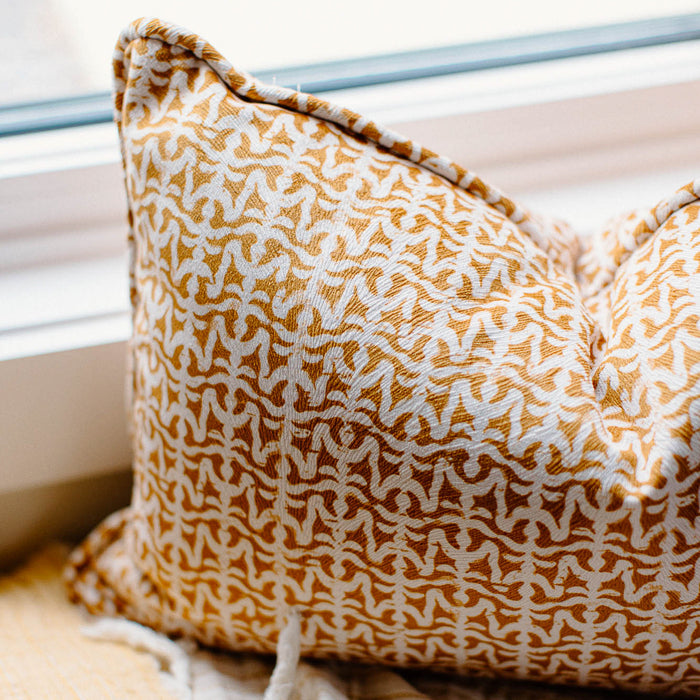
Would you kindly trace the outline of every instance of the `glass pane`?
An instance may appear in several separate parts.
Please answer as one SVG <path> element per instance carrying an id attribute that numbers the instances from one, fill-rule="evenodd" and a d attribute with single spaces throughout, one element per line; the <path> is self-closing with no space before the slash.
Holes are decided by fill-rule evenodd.
<path id="1" fill-rule="evenodd" d="M 111 52 L 120 30 L 136 17 L 149 15 L 180 24 L 205 37 L 238 67 L 251 71 L 412 50 L 621 22 L 690 12 L 700 9 L 698 0 L 591 0 L 573 3 L 559 0 L 495 0 L 477 3 L 453 0 L 355 0 L 352 4 L 325 0 L 268 0 L 264 3 L 202 0 L 120 0 L 114 3 L 91 0 L 0 0 L 0 32 L 4 53 L 0 68 L 0 105 L 51 99 L 109 90 L 111 82 Z"/>

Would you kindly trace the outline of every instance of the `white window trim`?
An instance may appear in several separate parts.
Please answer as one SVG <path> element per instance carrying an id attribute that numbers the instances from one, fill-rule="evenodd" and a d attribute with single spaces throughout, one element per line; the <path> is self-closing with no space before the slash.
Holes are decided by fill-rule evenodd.
<path id="1" fill-rule="evenodd" d="M 0 139 L 0 362 L 0 494 L 112 472 L 129 464 L 129 450 L 123 400 L 126 342 L 129 331 L 125 250 L 125 205 L 116 134 L 111 124 Z M 700 160 L 700 59 L 700 41 L 680 44 L 330 93 L 323 97 L 370 116 L 465 165 L 528 205 L 569 218 L 585 229 L 628 207 L 647 204 L 693 177 Z"/>

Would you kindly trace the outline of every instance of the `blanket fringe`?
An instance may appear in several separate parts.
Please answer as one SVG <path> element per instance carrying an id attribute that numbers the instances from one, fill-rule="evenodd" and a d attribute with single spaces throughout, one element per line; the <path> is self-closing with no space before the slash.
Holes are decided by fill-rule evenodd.
<path id="1" fill-rule="evenodd" d="M 123 619 L 100 618 L 81 628 L 84 635 L 92 639 L 125 644 L 138 651 L 143 651 L 151 654 L 159 665 L 162 678 L 173 692 L 185 700 L 191 700 L 194 696 L 192 662 L 197 647 L 196 643 L 186 640 L 172 641 L 168 637 L 138 623 Z M 296 610 L 292 610 L 278 640 L 276 663 L 262 700 L 291 700 L 300 657 L 301 637 L 300 615 Z"/>
<path id="2" fill-rule="evenodd" d="M 191 700 L 192 693 L 190 655 L 196 648 L 196 644 L 184 641 L 176 642 L 161 634 L 138 623 L 123 619 L 100 618 L 82 628 L 83 635 L 96 640 L 123 643 L 138 651 L 143 651 L 151 654 L 159 665 L 161 676 L 171 690 L 184 699 Z"/>

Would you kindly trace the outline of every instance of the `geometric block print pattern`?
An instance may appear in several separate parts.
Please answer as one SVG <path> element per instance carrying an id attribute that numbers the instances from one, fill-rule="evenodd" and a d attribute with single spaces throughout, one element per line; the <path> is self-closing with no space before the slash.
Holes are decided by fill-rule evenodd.
<path id="1" fill-rule="evenodd" d="M 202 39 L 160 22 L 141 20 L 122 34 L 115 57 L 116 105 L 129 201 L 133 322 L 130 401 L 135 480 L 132 505 L 107 519 L 73 555 L 67 574 L 71 596 L 95 613 L 126 616 L 161 630 L 233 650 L 272 652 L 292 608 L 301 616 L 302 654 L 572 684 L 700 695 L 700 250 L 698 184 L 691 184 L 653 209 L 616 220 L 600 234 L 582 240 L 566 225 L 534 216 L 464 169 L 357 115 L 308 95 L 263 84 L 234 68 Z"/>

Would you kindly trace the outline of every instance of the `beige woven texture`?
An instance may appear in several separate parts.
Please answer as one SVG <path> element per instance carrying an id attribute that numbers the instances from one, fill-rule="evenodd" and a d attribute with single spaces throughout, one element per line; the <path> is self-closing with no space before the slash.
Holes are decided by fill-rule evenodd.
<path id="1" fill-rule="evenodd" d="M 39 553 L 23 567 L 0 579 L 0 697 L 4 700 L 35 700 L 41 698 L 56 700 L 82 698 L 172 698 L 158 672 L 156 661 L 148 654 L 135 651 L 127 646 L 96 641 L 87 638 L 80 630 L 86 619 L 67 601 L 60 573 L 68 549 L 55 545 Z"/>

